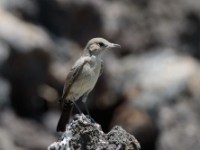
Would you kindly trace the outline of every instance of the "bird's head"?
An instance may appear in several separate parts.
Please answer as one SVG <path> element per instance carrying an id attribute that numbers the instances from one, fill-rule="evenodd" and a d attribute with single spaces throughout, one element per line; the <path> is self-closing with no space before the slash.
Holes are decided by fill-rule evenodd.
<path id="1" fill-rule="evenodd" d="M 94 38 L 90 40 L 87 44 L 85 48 L 85 50 L 88 54 L 98 56 L 104 51 L 108 49 L 116 48 L 120 48 L 121 46 L 119 44 L 115 44 L 108 41 L 102 38 Z"/>

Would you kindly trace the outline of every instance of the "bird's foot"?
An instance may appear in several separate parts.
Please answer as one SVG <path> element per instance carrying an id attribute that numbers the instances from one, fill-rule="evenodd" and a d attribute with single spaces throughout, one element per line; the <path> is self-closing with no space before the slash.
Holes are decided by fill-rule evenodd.
<path id="1" fill-rule="evenodd" d="M 96 123 L 96 122 L 90 115 L 86 115 L 89 120 L 90 118 L 91 123 Z"/>

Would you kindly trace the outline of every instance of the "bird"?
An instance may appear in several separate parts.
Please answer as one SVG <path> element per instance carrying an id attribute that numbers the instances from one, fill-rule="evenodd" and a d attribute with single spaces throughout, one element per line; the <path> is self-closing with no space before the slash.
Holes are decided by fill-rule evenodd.
<path id="1" fill-rule="evenodd" d="M 119 48 L 122 47 L 118 44 L 114 44 L 103 38 L 94 38 L 90 40 L 89 41 L 86 45 L 81 56 L 74 64 L 67 75 L 63 90 L 62 96 L 59 100 L 61 107 L 61 115 L 57 125 L 57 132 L 64 132 L 66 129 L 66 125 L 69 121 L 73 106 L 77 104 L 74 102 L 81 98 L 83 103 L 86 103 L 87 98 L 89 94 L 93 89 L 99 77 L 102 73 L 103 72 L 104 64 L 102 59 L 102 55 L 106 50 L 115 48 Z"/>

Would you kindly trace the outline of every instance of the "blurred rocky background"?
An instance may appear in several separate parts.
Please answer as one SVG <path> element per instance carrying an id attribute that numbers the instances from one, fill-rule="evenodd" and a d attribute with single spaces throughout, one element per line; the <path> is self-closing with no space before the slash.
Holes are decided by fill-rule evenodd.
<path id="1" fill-rule="evenodd" d="M 88 101 L 88 106 L 94 120 L 101 124 L 104 132 L 108 132 L 114 125 L 120 125 L 139 140 L 143 150 L 199 150 L 200 146 L 200 33 L 200 1 L 196 0 L 102 0 L 97 1 L 91 0 L 0 0 L 0 117 L 0 150 L 45 150 L 50 143 L 57 140 L 59 136 L 55 131 L 60 112 L 59 105 L 57 99 L 61 94 L 65 78 L 71 66 L 80 55 L 87 41 L 94 37 L 103 37 L 122 46 L 122 48 L 107 52 L 104 57 L 105 63 L 105 69 Z M 80 101 L 79 106 L 85 111 Z"/>

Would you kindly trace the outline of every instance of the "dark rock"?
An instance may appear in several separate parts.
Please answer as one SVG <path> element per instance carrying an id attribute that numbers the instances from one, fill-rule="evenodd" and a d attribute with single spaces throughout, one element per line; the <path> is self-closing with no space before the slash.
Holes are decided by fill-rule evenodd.
<path id="1" fill-rule="evenodd" d="M 10 95 L 11 105 L 12 107 L 18 115 L 25 117 L 33 118 L 37 120 L 40 120 L 41 116 L 41 114 L 45 112 L 47 110 L 47 106 L 45 100 L 41 98 L 38 92 L 38 89 L 41 84 L 43 84 L 48 81 L 48 70 L 50 59 L 50 58 L 49 54 L 41 50 L 37 49 L 28 53 L 26 53 L 12 52 L 8 59 L 4 64 L 3 67 L 2 72 L 5 78 L 10 81 L 11 89 Z"/>
<path id="2" fill-rule="evenodd" d="M 155 125 L 148 114 L 143 111 L 129 106 L 124 105 L 120 105 L 115 111 L 111 122 L 111 127 L 115 126 L 113 125 L 118 125 L 122 126 L 125 130 L 135 136 L 138 140 L 142 146 L 142 149 L 154 149 L 155 147 L 156 140 L 157 134 L 156 127 Z"/>
<path id="3" fill-rule="evenodd" d="M 86 150 L 93 149 L 100 149 L 98 150 L 111 149 L 123 150 L 127 149 L 138 150 L 140 149 L 140 145 L 136 139 L 135 138 L 135 137 L 128 133 L 123 129 L 119 126 L 115 126 L 109 133 L 105 134 L 101 129 L 100 125 L 96 123 L 92 123 L 90 119 L 82 114 L 83 115 L 77 115 L 75 119 L 69 124 L 67 125 L 67 129 L 63 135 L 61 141 L 57 142 L 55 142 L 48 147 L 49 150 L 74 149 L 82 149 Z"/>
<path id="4" fill-rule="evenodd" d="M 10 97 L 9 97 L 11 88 L 9 82 L 3 78 L 0 77 L 0 86 L 1 84 L 0 89 L 0 96 L 1 94 L 0 101 L 0 109 L 9 104 L 9 101 Z"/>
<path id="5" fill-rule="evenodd" d="M 85 43 L 90 39 L 97 36 L 101 36 L 102 34 L 102 26 L 101 17 L 99 12 L 97 8 L 89 2 L 87 1 L 74 1 L 70 0 L 66 1 L 62 1 L 50 0 L 52 1 L 44 0 L 39 0 L 37 1 L 39 8 L 39 15 L 38 15 L 40 23 L 44 25 L 50 31 L 54 34 L 58 36 L 70 38 L 76 41 L 83 46 L 85 46 Z"/>
<path id="6" fill-rule="evenodd" d="M 180 35 L 180 43 L 184 50 L 188 53 L 190 53 L 190 54 L 198 59 L 200 59 L 200 46 L 199 41 L 200 43 L 200 27 L 199 29 L 200 23 L 200 18 L 198 13 L 191 11 L 192 12 L 188 12 L 188 13 L 185 17 L 185 25 L 182 30 L 182 33 Z M 188 30 L 186 29 L 190 28 L 193 30 Z"/>

